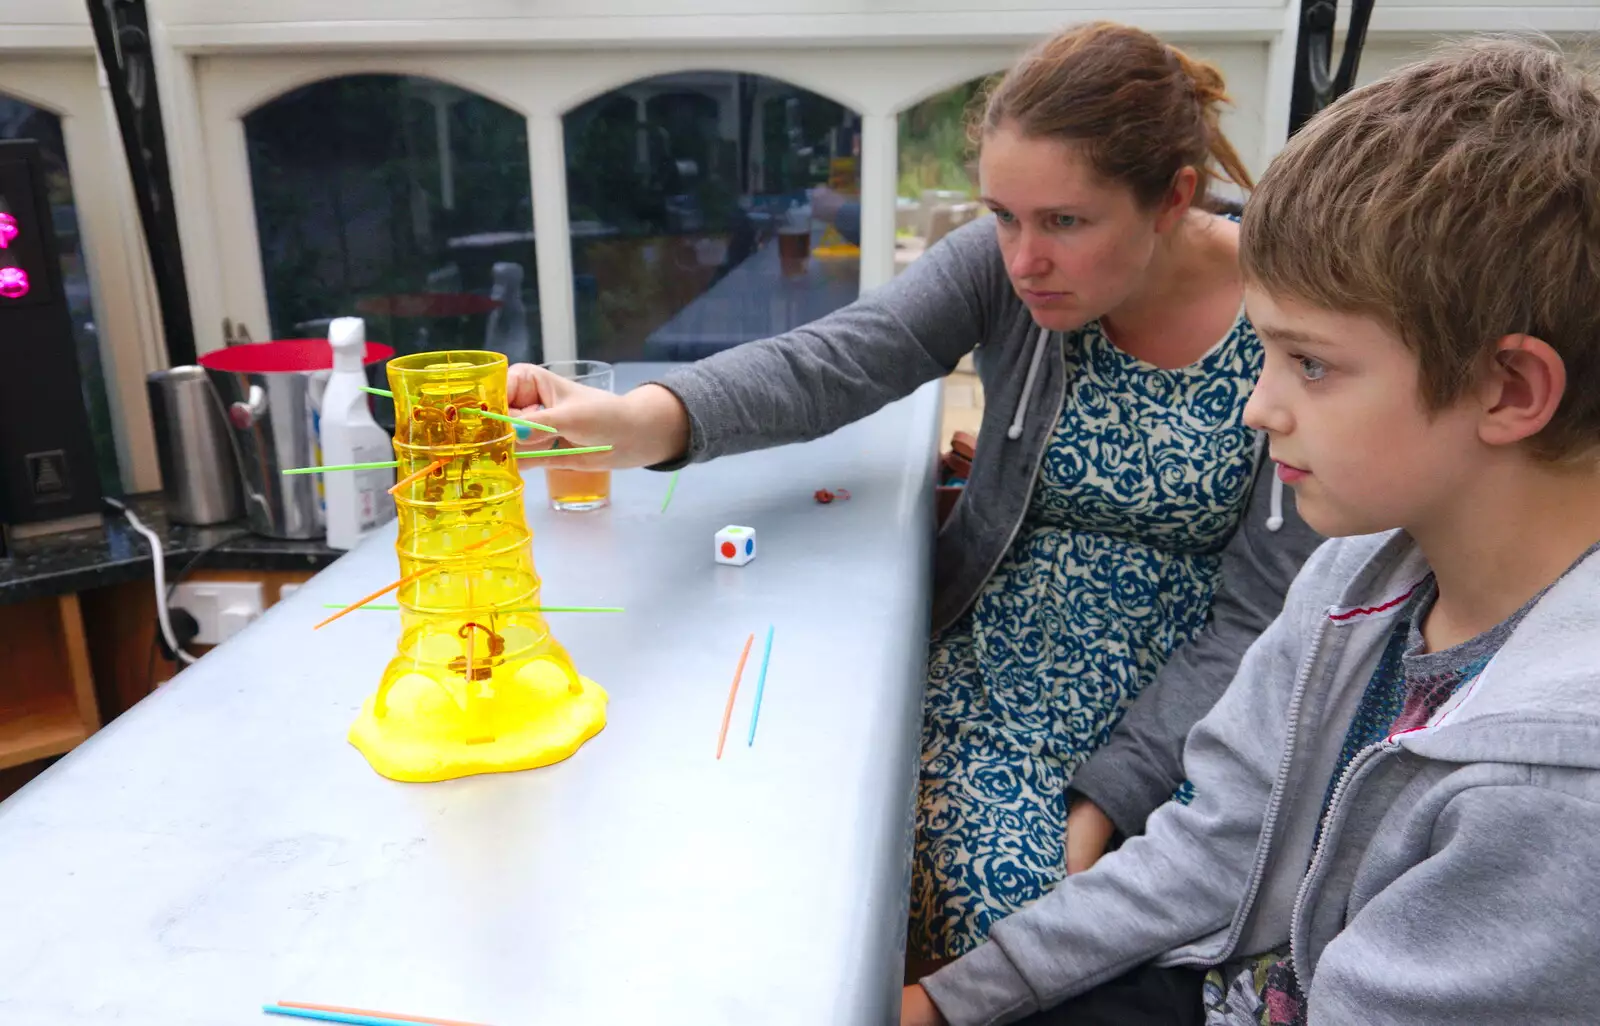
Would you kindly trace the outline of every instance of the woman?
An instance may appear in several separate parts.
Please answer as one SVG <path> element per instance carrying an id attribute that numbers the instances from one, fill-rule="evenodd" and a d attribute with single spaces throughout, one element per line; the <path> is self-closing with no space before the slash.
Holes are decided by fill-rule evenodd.
<path id="1" fill-rule="evenodd" d="M 511 397 L 574 444 L 613 443 L 612 453 L 573 459 L 571 466 L 666 466 L 822 436 L 947 373 L 975 347 L 987 403 L 972 476 L 939 539 L 915 852 L 911 954 L 924 965 L 961 955 L 983 939 L 991 925 L 1103 851 L 1113 823 L 1132 833 L 1178 783 L 1182 736 L 1231 678 L 1244 649 L 1277 611 L 1290 578 L 1316 540 L 1302 529 L 1263 536 L 1273 475 L 1256 475 L 1260 447 L 1240 418 L 1262 355 L 1243 310 L 1235 221 L 1206 212 L 1209 187 L 1222 176 L 1247 189 L 1251 180 L 1217 126 L 1225 93 L 1219 73 L 1138 30 L 1100 22 L 1071 29 L 1035 48 L 994 89 L 974 128 L 983 198 L 995 216 L 955 231 L 893 282 L 814 324 L 683 367 L 622 397 L 582 390 L 530 366 L 513 367 Z M 1120 747 L 1127 775 L 1108 770 L 1067 820 L 1067 788 L 1177 647 L 1195 638 L 1173 687 L 1160 689 Z M 1207 630 L 1229 537 L 1238 569 Z M 1234 537 L 1257 480 L 1264 511 Z"/>

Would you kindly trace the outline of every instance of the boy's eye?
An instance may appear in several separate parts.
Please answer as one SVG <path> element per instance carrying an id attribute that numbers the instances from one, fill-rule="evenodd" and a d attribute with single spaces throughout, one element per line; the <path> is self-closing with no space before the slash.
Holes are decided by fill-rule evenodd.
<path id="1" fill-rule="evenodd" d="M 1309 381 L 1321 380 L 1326 372 L 1325 365 L 1312 357 L 1295 357 L 1300 366 L 1304 378 Z"/>
<path id="2" fill-rule="evenodd" d="M 1051 217 L 1052 226 L 1056 228 L 1069 228 L 1076 225 L 1077 219 L 1075 215 L 1061 214 L 1056 214 Z"/>

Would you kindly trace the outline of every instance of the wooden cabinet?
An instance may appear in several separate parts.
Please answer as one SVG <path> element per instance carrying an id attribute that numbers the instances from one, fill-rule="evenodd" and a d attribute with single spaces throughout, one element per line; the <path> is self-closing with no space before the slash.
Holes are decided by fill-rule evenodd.
<path id="1" fill-rule="evenodd" d="M 47 765 L 42 761 L 66 753 L 174 675 L 178 668 L 159 653 L 153 583 L 143 580 L 0 606 L 0 800 L 13 792 Z M 187 579 L 193 581 L 263 581 L 265 606 L 279 602 L 282 586 L 309 581 L 313 572 L 201 570 Z"/>
<path id="2" fill-rule="evenodd" d="M 78 595 L 69 594 L 0 607 L 0 663 L 5 669 L 0 678 L 0 769 L 68 752 L 102 725 Z"/>

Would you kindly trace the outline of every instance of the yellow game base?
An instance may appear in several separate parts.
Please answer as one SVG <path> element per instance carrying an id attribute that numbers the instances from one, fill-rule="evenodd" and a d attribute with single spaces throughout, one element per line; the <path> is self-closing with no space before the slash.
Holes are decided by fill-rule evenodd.
<path id="1" fill-rule="evenodd" d="M 402 782 L 434 782 L 476 774 L 517 771 L 551 764 L 568 758 L 606 725 L 607 694 L 597 683 L 582 677 L 582 692 L 570 693 L 565 676 L 552 664 L 542 661 L 526 665 L 506 684 L 497 684 L 495 694 L 477 701 L 475 728 L 464 711 L 463 682 L 459 677 L 445 687 L 421 672 L 400 675 L 388 692 L 386 714 L 376 715 L 376 695 L 369 696 L 349 733 L 349 740 L 381 775 Z M 481 739 L 486 732 L 493 740 Z"/>

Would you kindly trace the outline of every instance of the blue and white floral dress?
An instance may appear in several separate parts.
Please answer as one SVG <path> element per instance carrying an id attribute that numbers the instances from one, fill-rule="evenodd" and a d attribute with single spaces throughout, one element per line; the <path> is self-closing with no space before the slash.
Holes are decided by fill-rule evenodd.
<path id="1" fill-rule="evenodd" d="M 978 945 L 995 922 L 1044 894 L 1065 874 L 1066 791 L 1077 768 L 1109 737 L 1124 711 L 1179 646 L 1203 630 L 1219 575 L 1220 552 L 1244 511 L 1253 475 L 1254 436 L 1241 417 L 1262 360 L 1260 341 L 1242 313 L 1227 336 L 1195 363 L 1172 371 L 1155 367 L 1115 348 L 1096 321 L 1064 338 L 1070 385 L 1056 429 L 1046 448 L 1028 512 L 1009 550 L 967 614 L 932 640 L 924 722 L 913 878 L 911 950 L 924 957 L 953 958 Z"/>

